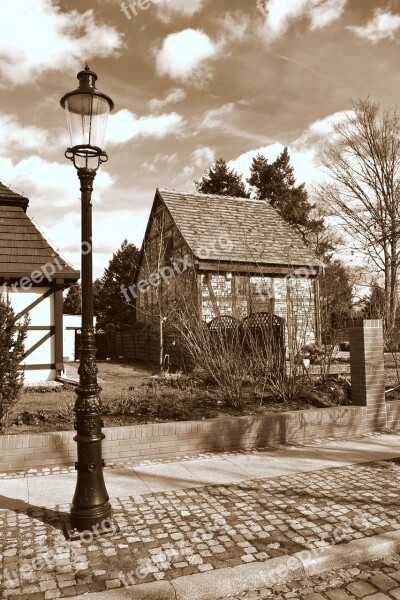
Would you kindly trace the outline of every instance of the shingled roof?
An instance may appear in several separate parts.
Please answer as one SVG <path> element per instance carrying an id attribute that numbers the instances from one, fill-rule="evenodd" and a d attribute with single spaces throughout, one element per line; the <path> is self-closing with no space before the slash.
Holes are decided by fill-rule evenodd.
<path id="1" fill-rule="evenodd" d="M 307 247 L 291 226 L 284 221 L 279 214 L 267 201 L 172 191 L 158 188 L 157 192 L 166 206 L 184 239 L 198 260 L 202 260 L 263 265 L 300 266 L 309 266 L 322 267 L 321 263 L 311 250 Z M 203 252 L 208 248 L 209 252 Z"/>
<path id="2" fill-rule="evenodd" d="M 70 267 L 48 243 L 26 214 L 29 200 L 25 197 L 10 189 L 0 182 L 0 281 L 30 277 L 33 272 L 40 270 L 46 265 L 54 265 L 54 273 L 53 278 L 67 279 L 71 281 L 78 281 L 80 273 Z M 51 273 L 52 268 L 47 268 L 47 272 Z"/>

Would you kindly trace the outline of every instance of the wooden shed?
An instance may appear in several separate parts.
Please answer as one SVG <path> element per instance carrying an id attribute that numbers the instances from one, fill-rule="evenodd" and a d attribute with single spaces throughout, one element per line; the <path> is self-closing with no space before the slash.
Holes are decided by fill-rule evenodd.
<path id="1" fill-rule="evenodd" d="M 25 373 L 25 381 L 29 382 L 55 379 L 63 370 L 63 324 L 62 320 L 63 290 L 70 285 L 78 281 L 80 273 L 67 264 L 49 244 L 27 215 L 29 200 L 22 195 L 10 189 L 0 182 L 0 291 L 10 301 L 18 319 L 29 313 L 30 321 L 24 359 L 21 366 Z"/>
<path id="2" fill-rule="evenodd" d="M 157 189 L 143 243 L 134 285 L 124 293 L 126 298 L 135 297 L 138 323 L 153 323 L 156 328 L 160 323 L 160 315 L 172 314 L 168 308 L 182 296 L 190 300 L 198 319 L 208 323 L 216 318 L 231 318 L 240 321 L 257 313 L 269 313 L 284 321 L 286 345 L 289 351 L 296 341 L 301 344 L 300 333 L 304 344 L 318 341 L 320 336 L 318 276 L 323 267 L 322 263 L 304 243 L 294 230 L 267 201 Z"/>

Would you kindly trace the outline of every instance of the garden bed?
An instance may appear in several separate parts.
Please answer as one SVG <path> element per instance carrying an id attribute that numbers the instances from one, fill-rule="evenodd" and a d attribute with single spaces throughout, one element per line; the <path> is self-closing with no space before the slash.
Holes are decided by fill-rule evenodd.
<path id="1" fill-rule="evenodd" d="M 106 427 L 153 423 L 212 419 L 248 415 L 262 415 L 311 409 L 317 407 L 331 407 L 349 403 L 344 394 L 338 394 L 338 389 L 343 386 L 333 381 L 323 390 L 319 389 L 308 395 L 307 390 L 299 397 L 286 401 L 279 401 L 271 397 L 266 397 L 261 402 L 259 396 L 240 409 L 236 409 L 217 399 L 213 392 L 212 386 L 205 386 L 187 376 L 177 376 L 158 377 L 154 368 L 135 363 L 100 362 L 98 366 L 102 390 L 101 395 L 104 408 L 104 422 Z M 36 389 L 29 388 L 24 390 L 10 417 L 10 423 L 3 432 L 8 434 L 31 433 L 72 430 L 74 418 L 75 385 L 65 384 L 58 388 L 45 387 Z"/>
<path id="2" fill-rule="evenodd" d="M 219 400 L 210 385 L 200 385 L 198 381 L 186 376 L 159 377 L 155 368 L 142 363 L 112 362 L 99 362 L 99 379 L 102 389 L 101 396 L 104 407 L 104 420 L 106 428 L 139 424 L 214 419 L 246 415 L 262 415 L 303 410 L 319 407 L 332 407 L 349 403 L 348 383 L 349 379 L 349 353 L 340 353 L 331 367 L 331 373 L 338 375 L 322 387 L 318 381 L 319 365 L 313 365 L 304 392 L 288 401 L 280 401 L 272 397 L 261 398 L 255 394 L 254 399 L 241 409 L 236 409 Z M 2 432 L 8 434 L 31 433 L 72 430 L 74 419 L 75 385 L 65 384 L 58 388 L 44 387 L 36 389 L 26 388 L 12 411 L 9 424 Z M 387 401 L 400 399 L 398 365 L 400 361 L 400 354 L 386 353 L 385 358 L 385 377 L 386 389 L 392 389 L 386 396 Z M 78 365 L 71 362 L 70 371 L 76 373 Z"/>

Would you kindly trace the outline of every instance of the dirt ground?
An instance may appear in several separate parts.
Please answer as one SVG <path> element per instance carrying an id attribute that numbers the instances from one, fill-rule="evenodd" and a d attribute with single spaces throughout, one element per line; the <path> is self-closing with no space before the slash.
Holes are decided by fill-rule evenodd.
<path id="1" fill-rule="evenodd" d="M 99 362 L 98 365 L 99 372 L 98 377 L 101 381 L 100 385 L 102 389 L 101 396 L 104 402 L 119 398 L 123 392 L 128 390 L 132 386 L 137 387 L 148 381 L 149 377 L 157 372 L 156 369 L 139 364 L 108 362 Z M 57 388 L 35 392 L 35 388 L 27 388 L 21 395 L 20 399 L 13 410 L 13 414 L 21 413 L 26 410 L 30 410 L 39 408 L 44 410 L 55 411 L 56 407 L 62 403 L 67 403 L 75 401 L 74 385 L 70 385 L 63 388 Z M 78 363 L 70 363 L 72 367 L 78 368 Z"/>

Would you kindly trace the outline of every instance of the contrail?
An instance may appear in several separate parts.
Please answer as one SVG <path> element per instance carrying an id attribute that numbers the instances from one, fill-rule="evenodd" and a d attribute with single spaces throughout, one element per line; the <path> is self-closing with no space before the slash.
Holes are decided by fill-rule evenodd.
<path id="1" fill-rule="evenodd" d="M 298 65 L 308 70 L 312 73 L 318 77 L 327 81 L 337 86 L 347 90 L 350 94 L 354 93 L 346 87 L 334 80 L 318 72 L 314 68 L 307 64 L 295 59 L 270 51 L 270 54 L 287 62 L 290 62 Z"/>

